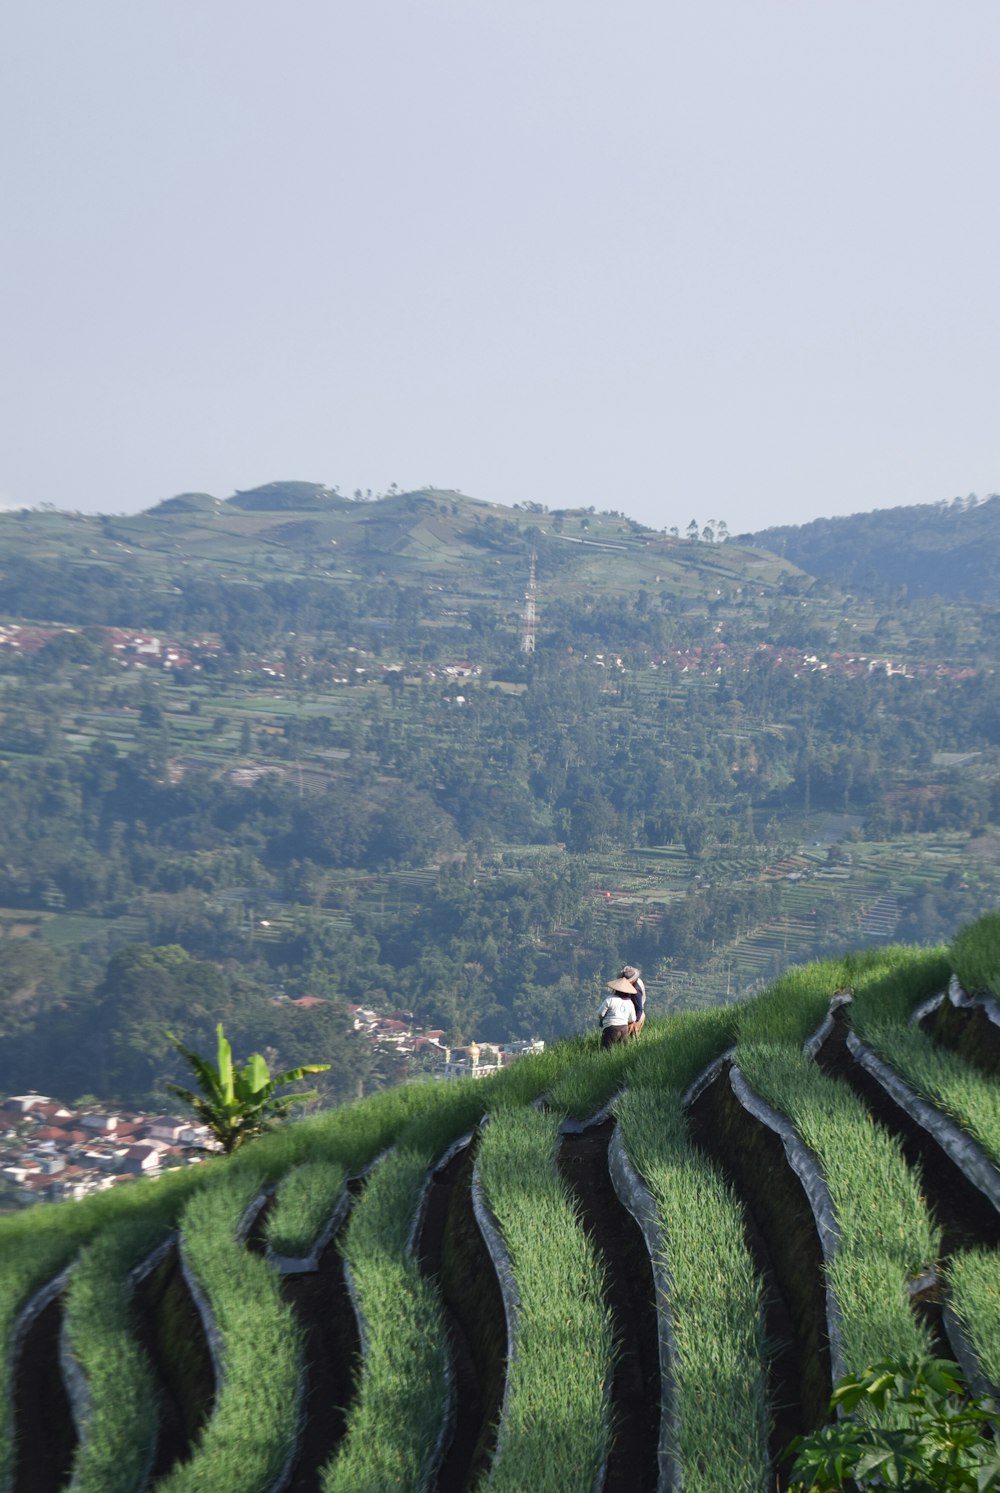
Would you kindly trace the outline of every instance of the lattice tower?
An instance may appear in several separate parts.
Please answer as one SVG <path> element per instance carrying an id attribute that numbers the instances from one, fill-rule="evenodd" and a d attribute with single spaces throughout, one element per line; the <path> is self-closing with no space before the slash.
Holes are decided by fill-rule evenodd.
<path id="1" fill-rule="evenodd" d="M 521 651 L 526 654 L 535 653 L 537 627 L 536 610 L 536 552 L 532 549 L 530 557 L 528 586 L 525 595 L 525 605 L 522 620 Z"/>

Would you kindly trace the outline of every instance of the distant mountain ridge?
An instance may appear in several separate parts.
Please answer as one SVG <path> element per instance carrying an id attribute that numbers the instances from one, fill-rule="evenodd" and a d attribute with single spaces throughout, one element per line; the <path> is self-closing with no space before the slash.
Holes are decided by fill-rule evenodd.
<path id="1" fill-rule="evenodd" d="M 817 519 L 803 525 L 774 527 L 734 537 L 736 543 L 751 544 L 771 551 L 813 575 L 832 582 L 846 590 L 872 592 L 905 586 L 912 596 L 936 595 L 981 602 L 996 599 L 998 566 L 1000 562 L 1000 495 L 994 494 L 981 501 L 958 499 L 951 503 L 906 506 L 841 517 Z"/>

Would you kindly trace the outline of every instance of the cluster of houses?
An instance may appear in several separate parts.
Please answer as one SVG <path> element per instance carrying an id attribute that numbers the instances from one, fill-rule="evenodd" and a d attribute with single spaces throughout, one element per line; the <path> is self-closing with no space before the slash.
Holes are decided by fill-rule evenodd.
<path id="1" fill-rule="evenodd" d="M 789 669 L 797 674 L 826 672 L 851 678 L 879 672 L 908 678 L 931 677 L 965 678 L 976 674 L 973 668 L 931 663 L 900 663 L 883 656 L 833 652 L 827 658 L 798 649 L 763 643 L 752 649 L 733 648 L 720 640 L 710 644 L 675 649 L 649 659 L 649 667 L 687 674 L 714 675 L 748 671 L 752 661 L 768 660 L 774 668 Z M 110 626 L 95 628 L 122 664 L 171 670 L 180 668 L 201 669 L 200 659 L 220 652 L 221 643 L 213 637 L 194 638 L 189 645 Z M 382 663 L 375 667 L 355 663 L 346 675 L 332 677 L 332 684 L 366 683 L 370 678 L 392 676 L 453 682 L 477 680 L 483 674 L 481 665 L 466 660 L 437 664 L 422 664 L 411 676 L 410 667 L 402 663 Z M 38 652 L 57 635 L 80 631 L 70 627 L 43 627 L 9 624 L 0 626 L 0 647 L 30 655 Z M 258 661 L 256 670 L 276 682 L 286 677 L 285 663 L 275 660 Z M 627 665 L 620 655 L 583 655 L 598 667 L 624 671 Z M 350 647 L 348 652 L 363 657 L 365 651 Z"/>
<path id="2" fill-rule="evenodd" d="M 112 626 L 101 626 L 91 629 L 92 635 L 98 635 L 107 645 L 114 656 L 124 665 L 167 669 L 200 667 L 196 656 L 220 651 L 221 644 L 215 639 L 195 639 L 190 646 Z M 27 655 L 37 654 L 56 637 L 77 634 L 81 629 L 70 627 L 49 627 L 9 624 L 0 626 L 0 646 Z"/>
<path id="3" fill-rule="evenodd" d="M 450 1046 L 445 1043 L 443 1029 L 417 1030 L 412 1012 L 401 1011 L 392 1016 L 379 1016 L 373 1011 L 356 1004 L 348 1004 L 347 1010 L 356 1031 L 362 1032 L 377 1044 L 392 1049 L 401 1059 L 419 1054 L 431 1059 L 430 1076 L 446 1080 L 467 1077 L 481 1078 L 499 1072 L 524 1055 L 544 1051 L 545 1043 L 540 1038 L 499 1043 L 479 1044 L 474 1041 L 465 1046 Z"/>
<path id="4" fill-rule="evenodd" d="M 789 669 L 797 675 L 812 673 L 827 673 L 854 678 L 877 674 L 910 678 L 927 677 L 960 679 L 975 676 L 976 669 L 930 663 L 900 663 L 883 656 L 833 652 L 826 658 L 798 649 L 763 643 L 752 649 L 734 649 L 720 640 L 710 644 L 674 649 L 650 660 L 651 667 L 671 669 L 682 674 L 717 675 L 746 672 L 754 661 L 767 661 L 773 668 Z M 623 667 L 621 659 L 614 659 L 617 667 Z"/>
<path id="5" fill-rule="evenodd" d="M 206 1128 L 172 1116 L 149 1116 L 76 1111 L 46 1096 L 33 1092 L 10 1097 L 0 1104 L 0 1175 L 16 1203 L 84 1197 L 137 1176 L 157 1175 L 161 1170 L 198 1161 L 209 1138 Z"/>
<path id="6" fill-rule="evenodd" d="M 0 1180 L 6 1184 L 0 1205 L 83 1198 L 134 1177 L 156 1175 L 166 1169 L 195 1163 L 216 1146 L 205 1127 L 177 1117 L 76 1110 L 35 1091 L 0 1101 Z M 412 1012 L 402 1011 L 387 1017 L 354 1003 L 346 1008 L 356 1030 L 403 1060 L 421 1055 L 423 1072 L 432 1079 L 478 1078 L 498 1073 L 524 1055 L 545 1051 L 542 1039 L 456 1046 L 446 1044 L 443 1030 L 418 1030 Z M 323 999 L 319 997 L 303 997 L 292 1003 L 304 1007 Z"/>

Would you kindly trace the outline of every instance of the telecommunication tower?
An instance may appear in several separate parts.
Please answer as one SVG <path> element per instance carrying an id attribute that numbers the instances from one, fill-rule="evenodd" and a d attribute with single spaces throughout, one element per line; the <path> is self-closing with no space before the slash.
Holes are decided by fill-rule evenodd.
<path id="1" fill-rule="evenodd" d="M 527 654 L 535 653 L 536 637 L 536 552 L 532 549 L 530 557 L 528 587 L 525 596 L 525 604 L 522 621 L 521 652 Z"/>

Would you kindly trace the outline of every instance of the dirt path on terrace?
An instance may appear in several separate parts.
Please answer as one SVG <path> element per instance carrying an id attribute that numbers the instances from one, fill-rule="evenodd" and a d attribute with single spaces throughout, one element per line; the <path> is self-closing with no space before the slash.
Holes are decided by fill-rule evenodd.
<path id="1" fill-rule="evenodd" d="M 296 1459 L 287 1487 L 287 1493 L 319 1493 L 321 1469 L 333 1458 L 344 1435 L 350 1407 L 356 1393 L 361 1347 L 356 1316 L 348 1290 L 339 1243 L 350 1217 L 349 1211 L 321 1255 L 317 1272 L 283 1275 L 281 1292 L 294 1309 L 305 1334 L 306 1383 L 303 1404 L 304 1424 Z M 363 1181 L 353 1180 L 347 1185 L 355 1197 L 363 1188 Z"/>
<path id="2" fill-rule="evenodd" d="M 471 1217 L 469 1186 L 471 1167 L 471 1143 L 432 1174 L 418 1245 L 418 1261 L 423 1274 L 436 1280 L 441 1288 L 455 1383 L 454 1430 L 442 1460 L 436 1484 L 437 1493 L 461 1493 L 471 1485 L 478 1447 L 482 1453 L 484 1436 L 488 1434 L 484 1388 L 473 1340 L 478 1328 L 469 1315 L 463 1285 L 446 1266 L 446 1247 L 450 1228 L 454 1229 L 458 1215 L 467 1210 Z M 492 1299 L 498 1291 L 494 1278 L 491 1293 L 487 1278 L 493 1274 L 491 1265 L 477 1286 L 488 1309 L 499 1307 L 500 1319 L 496 1325 L 502 1334 L 502 1304 Z"/>
<path id="3" fill-rule="evenodd" d="M 640 1493 L 657 1488 L 657 1452 L 662 1398 L 654 1284 L 645 1241 L 634 1219 L 618 1199 L 608 1169 L 608 1149 L 615 1123 L 611 1118 L 578 1134 L 563 1135 L 558 1154 L 559 1170 L 578 1201 L 584 1226 L 606 1263 L 606 1298 L 619 1348 L 612 1386 L 613 1438 L 604 1485 L 608 1493 Z"/>
<path id="4" fill-rule="evenodd" d="M 14 1407 L 15 1440 L 14 1493 L 55 1493 L 67 1482 L 77 1441 L 68 1399 L 59 1365 L 59 1339 L 63 1315 L 62 1297 L 58 1296 L 38 1314 L 25 1335 L 15 1364 Z"/>
<path id="5" fill-rule="evenodd" d="M 137 1338 L 149 1361 L 157 1387 L 158 1433 L 152 1480 L 160 1477 L 189 1456 L 196 1437 L 214 1409 L 215 1389 L 214 1372 L 201 1318 L 181 1271 L 178 1249 L 175 1244 L 158 1266 L 140 1282 L 132 1298 L 132 1313 Z"/>
<path id="6" fill-rule="evenodd" d="M 762 1283 L 766 1338 L 771 1350 L 768 1364 L 769 1398 L 773 1424 L 769 1448 L 778 1486 L 786 1486 L 791 1459 L 781 1457 L 791 1438 L 815 1427 L 823 1422 L 832 1388 L 825 1308 L 823 1259 L 815 1223 L 804 1189 L 787 1161 L 780 1138 L 744 1110 L 733 1094 L 726 1067 L 690 1108 L 687 1116 L 693 1139 L 723 1171 L 743 1205 L 745 1240 Z"/>

